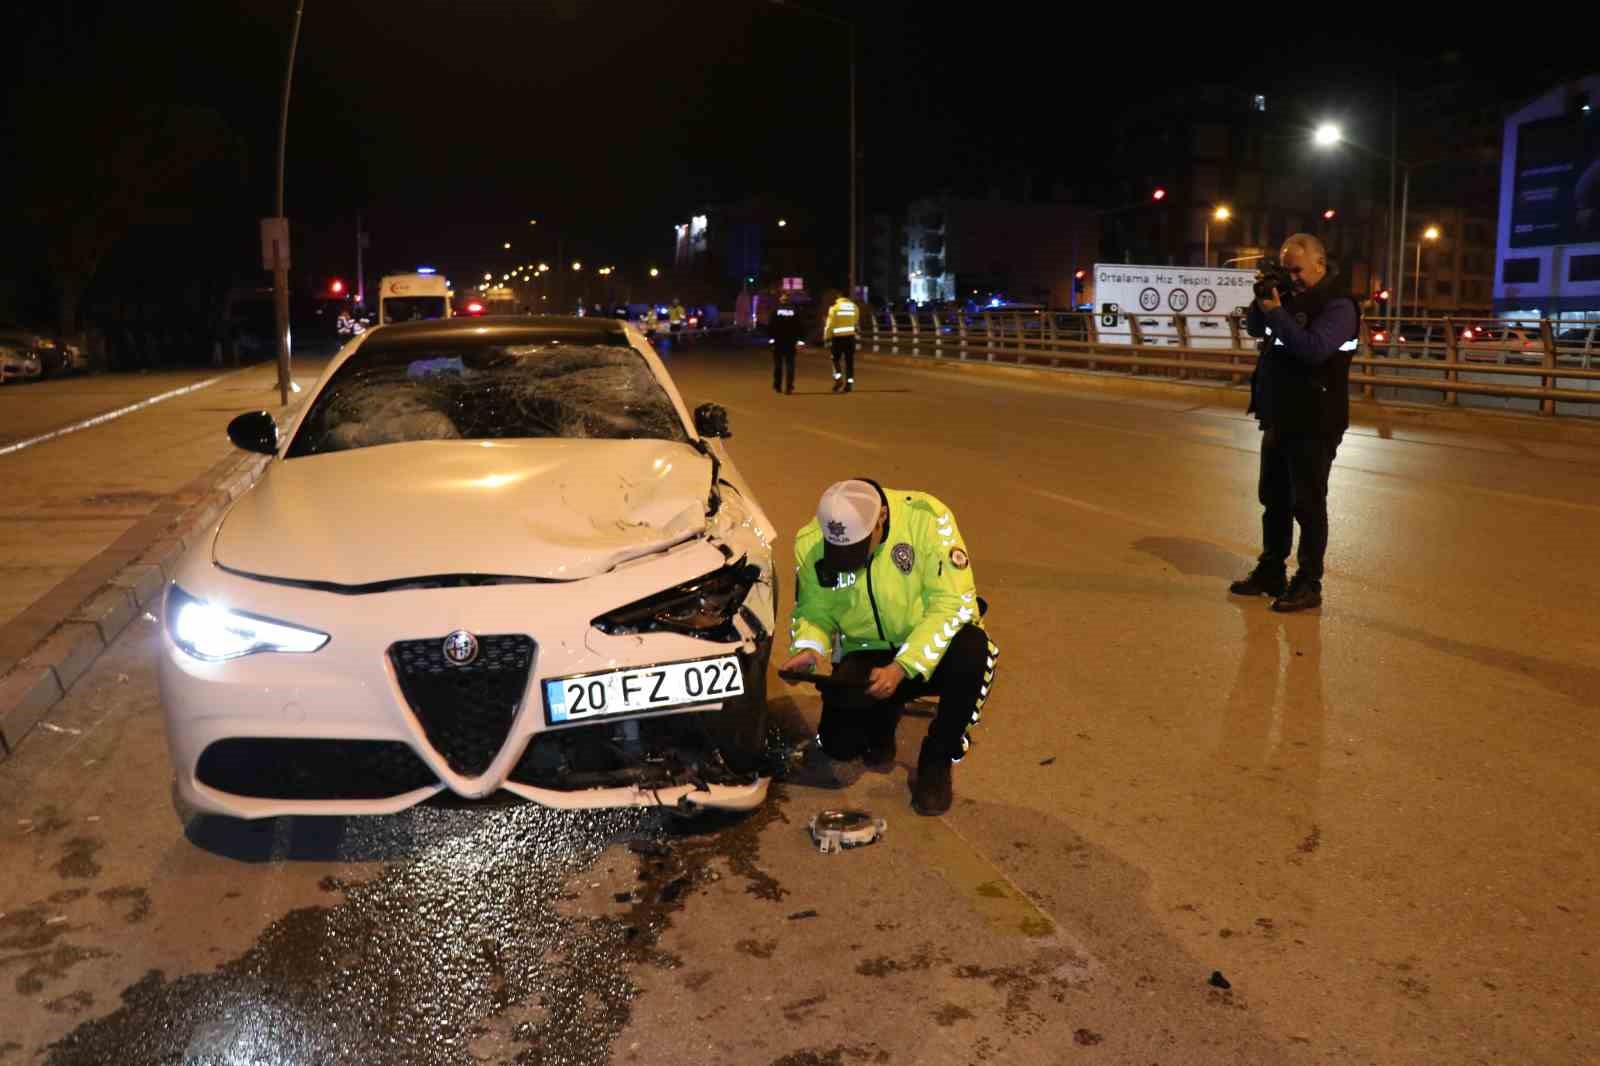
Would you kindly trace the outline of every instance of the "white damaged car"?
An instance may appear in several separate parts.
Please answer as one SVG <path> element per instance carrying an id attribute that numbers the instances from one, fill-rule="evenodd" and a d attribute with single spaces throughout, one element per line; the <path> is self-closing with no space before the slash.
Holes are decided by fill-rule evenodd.
<path id="1" fill-rule="evenodd" d="M 551 807 L 669 805 L 750 809 L 765 798 L 766 678 L 776 611 L 770 523 L 723 449 L 727 414 L 711 403 L 690 414 L 658 357 L 634 327 L 610 319 L 451 319 L 381 326 L 339 352 L 284 435 L 266 411 L 238 416 L 228 428 L 235 445 L 275 456 L 263 476 L 184 557 L 165 595 L 159 678 L 179 798 L 195 809 L 239 817 L 396 812 L 446 790 L 470 799 L 504 790 Z"/>

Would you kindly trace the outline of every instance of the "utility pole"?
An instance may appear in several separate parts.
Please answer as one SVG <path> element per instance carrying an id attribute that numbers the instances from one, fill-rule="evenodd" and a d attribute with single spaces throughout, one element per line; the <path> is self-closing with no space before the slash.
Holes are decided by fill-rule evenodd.
<path id="1" fill-rule="evenodd" d="M 288 286 L 289 255 L 287 217 L 285 213 L 285 160 L 288 114 L 295 58 L 304 4 L 304 0 L 296 0 L 296 4 L 280 107 L 280 120 L 277 153 L 276 212 L 280 237 L 272 241 L 272 261 L 276 326 L 278 338 L 278 381 L 281 404 L 287 406 L 290 387 L 290 304 Z"/>

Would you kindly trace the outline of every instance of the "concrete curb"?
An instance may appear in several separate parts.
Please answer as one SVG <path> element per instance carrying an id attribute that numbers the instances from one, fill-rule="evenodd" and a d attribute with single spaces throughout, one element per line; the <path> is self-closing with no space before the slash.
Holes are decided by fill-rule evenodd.
<path id="1" fill-rule="evenodd" d="M 186 549 L 206 536 L 228 506 L 256 482 L 272 458 L 249 454 L 236 459 L 213 479 L 210 489 L 171 518 L 164 529 L 153 529 L 135 558 L 59 619 L 35 647 L 0 677 L 0 762 L 8 758 L 48 713 L 89 670 L 97 659 L 143 611 L 156 612 L 165 588 Z"/>

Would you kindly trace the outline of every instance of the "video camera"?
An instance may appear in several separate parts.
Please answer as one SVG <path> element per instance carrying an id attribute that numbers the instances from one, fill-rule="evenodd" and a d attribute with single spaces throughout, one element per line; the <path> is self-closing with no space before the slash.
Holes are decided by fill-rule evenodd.
<path id="1" fill-rule="evenodd" d="M 1266 256 L 1257 265 L 1258 277 L 1253 286 L 1255 296 L 1259 299 L 1270 297 L 1275 288 L 1280 300 L 1288 300 L 1295 292 L 1295 279 L 1275 256 Z"/>

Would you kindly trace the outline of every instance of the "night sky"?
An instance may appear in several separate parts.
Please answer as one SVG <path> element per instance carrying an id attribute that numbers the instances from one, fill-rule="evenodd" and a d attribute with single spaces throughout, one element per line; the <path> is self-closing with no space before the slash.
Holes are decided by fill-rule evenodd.
<path id="1" fill-rule="evenodd" d="M 307 0 L 290 117 L 287 211 L 296 223 L 297 267 L 336 269 L 361 209 L 373 234 L 372 271 L 429 261 L 464 275 L 510 238 L 533 259 L 552 258 L 558 233 L 569 256 L 629 263 L 670 259 L 672 225 L 700 206 L 767 192 L 829 220 L 846 212 L 846 59 L 842 28 L 766 0 L 708 0 L 686 3 Z M 1470 78 L 1476 92 L 1513 107 L 1524 97 L 1586 68 L 1585 43 L 1544 34 L 1512 46 L 1487 26 L 1453 40 L 1374 16 L 1369 28 L 1349 10 L 1288 18 L 1272 13 L 1181 18 L 1117 5 L 1062 5 L 1041 16 L 1041 5 L 950 5 L 812 0 L 812 7 L 859 20 L 863 183 L 868 211 L 891 210 L 942 188 L 979 193 L 1032 171 L 1036 190 L 1097 175 L 1096 138 L 1128 105 L 1160 89 L 1202 79 L 1267 92 L 1288 121 L 1341 113 L 1351 128 L 1384 137 L 1390 72 L 1398 69 L 1403 89 L 1444 76 Z M 205 186 L 204 229 L 218 272 L 251 276 L 256 218 L 271 211 L 277 108 L 293 0 L 143 4 L 23 2 L 2 45 L 12 137 L 21 117 L 68 130 L 109 96 L 173 100 L 216 111 L 235 140 L 226 165 Z M 87 58 L 88 71 L 66 90 L 28 93 L 57 55 Z M 1401 115 L 1422 137 L 1441 134 L 1435 115 Z M 33 168 L 47 162 L 6 152 Z"/>

